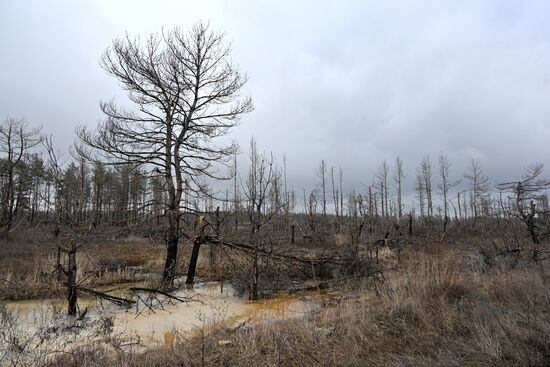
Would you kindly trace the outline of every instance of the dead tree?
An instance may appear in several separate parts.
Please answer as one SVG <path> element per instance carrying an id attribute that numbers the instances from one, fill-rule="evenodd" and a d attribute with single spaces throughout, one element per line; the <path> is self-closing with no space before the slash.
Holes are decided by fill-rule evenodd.
<path id="1" fill-rule="evenodd" d="M 290 225 L 291 237 L 291 243 L 294 244 L 295 240 L 295 223 L 290 224 L 290 219 L 291 211 L 293 211 L 296 203 L 296 199 L 294 190 L 292 187 L 289 191 L 287 180 L 287 163 L 286 156 L 283 156 L 283 171 L 284 205 L 284 218 L 286 231 L 288 232 Z"/>
<path id="2" fill-rule="evenodd" d="M 312 239 L 315 235 L 317 227 L 316 225 L 317 205 L 317 199 L 315 194 L 315 190 L 313 190 L 308 194 L 306 196 L 306 191 L 304 187 L 303 191 L 303 195 L 304 209 L 307 216 L 307 222 L 310 232 L 309 238 Z"/>
<path id="3" fill-rule="evenodd" d="M 421 174 L 418 171 L 416 179 L 417 182 L 415 187 L 417 191 L 417 195 L 419 204 L 420 217 L 423 218 L 425 215 L 425 197 L 424 199 L 425 187 L 424 182 Z"/>
<path id="4" fill-rule="evenodd" d="M 233 203 L 234 225 L 234 229 L 237 233 L 239 223 L 239 219 L 240 199 L 238 184 L 238 171 L 237 154 L 236 150 L 233 155 L 233 173 L 232 171 L 233 177 Z"/>
<path id="5" fill-rule="evenodd" d="M 431 161 L 428 155 L 427 155 L 422 158 L 420 166 L 420 173 L 422 177 L 423 187 L 425 191 L 425 195 L 427 207 L 426 206 L 427 215 L 430 220 L 433 216 L 433 212 L 432 189 L 432 180 Z"/>
<path id="6" fill-rule="evenodd" d="M 526 172 L 521 181 L 515 182 L 507 182 L 498 184 L 497 188 L 502 191 L 514 194 L 515 205 L 509 214 L 517 217 L 526 225 L 531 239 L 534 244 L 539 244 L 541 236 L 539 229 L 539 225 L 537 222 L 537 216 L 543 213 L 537 209 L 537 202 L 541 202 L 544 196 L 543 191 L 550 187 L 550 180 L 540 178 L 543 168 L 543 164 L 538 164 L 526 168 Z"/>
<path id="7" fill-rule="evenodd" d="M 6 177 L 5 182 L 0 193 L 0 198 L 2 202 L 0 216 L 0 229 L 5 236 L 12 228 L 15 214 L 16 202 L 15 193 L 16 189 L 14 181 L 16 169 L 21 164 L 29 150 L 40 142 L 40 128 L 36 129 L 29 128 L 25 120 L 21 119 L 7 118 L 0 126 L 0 149 L 2 164 L 2 174 Z"/>
<path id="8" fill-rule="evenodd" d="M 339 204 L 338 191 L 336 188 L 335 183 L 334 172 L 334 168 L 332 165 L 331 170 L 331 178 L 332 190 L 333 200 L 336 218 L 338 219 L 339 215 Z"/>
<path id="9" fill-rule="evenodd" d="M 223 34 L 214 32 L 206 25 L 199 23 L 187 31 L 176 28 L 170 31 L 150 35 L 144 43 L 129 37 L 114 40 L 112 46 L 103 53 L 101 64 L 106 72 L 116 78 L 126 91 L 135 108 L 131 110 L 118 106 L 113 101 L 100 103 L 106 118 L 93 133 L 84 127 L 79 129 L 78 134 L 82 144 L 79 148 L 80 153 L 93 160 L 104 160 L 112 164 L 129 164 L 147 169 L 150 176 L 163 178 L 167 193 L 163 211 L 169 225 L 166 234 L 167 254 L 162 278 L 164 286 L 171 287 L 175 276 L 178 244 L 181 235 L 182 197 L 184 193 L 192 199 L 198 197 L 203 190 L 201 178 L 227 179 L 231 175 L 224 175 L 219 168 L 220 163 L 226 166 L 235 148 L 234 144 L 222 146 L 215 144 L 215 138 L 225 135 L 237 124 L 240 117 L 253 109 L 251 98 L 240 99 L 240 91 L 247 80 L 230 61 L 230 49 L 225 43 Z M 183 210 L 193 214 L 195 208 L 190 207 Z"/>
<path id="10" fill-rule="evenodd" d="M 449 177 L 451 164 L 446 155 L 442 154 L 439 157 L 439 170 L 441 182 L 438 186 L 442 196 L 443 204 L 443 214 L 444 218 L 443 227 L 443 233 L 446 233 L 449 220 L 449 190 L 451 189 L 460 183 L 460 181 L 451 182 Z"/>
<path id="11" fill-rule="evenodd" d="M 56 248 L 57 255 L 56 272 L 60 281 L 60 275 L 64 274 L 66 279 L 65 283 L 67 290 L 67 311 L 69 316 L 76 316 L 77 312 L 78 293 L 77 270 L 77 253 L 82 245 L 82 240 L 79 235 L 79 232 L 83 226 L 80 215 L 80 211 L 83 200 L 84 190 L 84 178 L 82 176 L 80 189 L 79 199 L 75 201 L 75 210 L 72 212 L 62 212 L 62 207 L 58 201 L 56 204 L 56 218 L 55 227 L 53 233 L 53 241 Z M 50 137 L 44 139 L 44 145 L 49 157 L 48 164 L 53 176 L 57 190 L 56 193 L 56 201 L 59 200 L 59 196 L 65 189 L 65 184 L 61 164 Z M 67 226 L 69 230 L 67 234 L 64 238 L 59 238 L 60 228 L 62 224 Z M 67 266 L 63 266 L 61 260 L 61 253 L 67 254 Z"/>
<path id="12" fill-rule="evenodd" d="M 379 184 L 381 201 L 382 217 L 389 218 L 388 191 L 388 183 L 389 167 L 385 160 L 380 167 L 376 175 L 376 178 Z"/>
<path id="13" fill-rule="evenodd" d="M 340 202 L 339 206 L 340 210 L 340 217 L 343 217 L 344 210 L 343 197 L 344 193 L 343 188 L 343 170 L 340 166 L 339 173 L 339 177 L 340 195 Z"/>
<path id="14" fill-rule="evenodd" d="M 186 281 L 186 284 L 193 284 L 196 270 L 196 265 L 198 261 L 199 253 L 201 246 L 206 243 L 205 238 L 205 230 L 210 224 L 205 220 L 204 216 L 196 216 L 195 226 L 196 236 L 194 237 L 193 244 L 192 252 L 189 263 Z"/>
<path id="15" fill-rule="evenodd" d="M 326 193 L 327 187 L 326 186 L 327 167 L 326 163 L 323 159 L 319 165 L 317 172 L 317 175 L 320 180 L 320 183 L 319 183 L 321 191 L 322 207 L 322 213 L 324 217 L 325 217 L 327 213 L 326 209 L 327 203 Z"/>
<path id="16" fill-rule="evenodd" d="M 246 202 L 248 217 L 250 224 L 249 242 L 252 249 L 250 256 L 251 260 L 251 269 L 249 289 L 249 297 L 256 300 L 259 296 L 259 284 L 262 271 L 260 252 L 264 251 L 264 246 L 266 239 L 269 243 L 269 231 L 268 226 L 272 220 L 283 209 L 281 202 L 271 199 L 273 197 L 272 192 L 277 189 L 275 183 L 279 181 L 281 175 L 280 170 L 276 167 L 273 155 L 269 155 L 260 154 L 257 149 L 256 143 L 253 139 L 250 144 L 250 166 L 247 180 L 243 190 L 246 198 Z"/>
<path id="17" fill-rule="evenodd" d="M 484 175 L 480 162 L 472 159 L 470 167 L 468 172 L 464 174 L 464 176 L 468 183 L 470 191 L 471 197 L 471 204 L 470 204 L 473 216 L 472 228 L 475 228 L 477 221 L 479 217 L 479 208 L 483 199 L 486 195 L 488 190 L 489 181 L 488 177 Z"/>
<path id="18" fill-rule="evenodd" d="M 369 229 L 369 234 L 372 234 L 374 229 L 375 221 L 377 215 L 377 211 L 375 207 L 376 205 L 376 200 L 373 196 L 372 187 L 372 185 L 369 185 L 368 190 L 368 213 L 369 221 L 368 219 Z"/>
<path id="19" fill-rule="evenodd" d="M 402 187 L 405 176 L 403 168 L 403 162 L 398 155 L 395 162 L 394 182 L 396 184 L 397 202 L 397 214 L 399 219 L 401 219 L 403 206 L 402 203 Z"/>

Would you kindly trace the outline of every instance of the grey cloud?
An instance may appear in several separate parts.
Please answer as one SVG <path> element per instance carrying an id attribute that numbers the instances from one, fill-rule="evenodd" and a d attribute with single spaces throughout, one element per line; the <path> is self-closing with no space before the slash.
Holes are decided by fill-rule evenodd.
<path id="1" fill-rule="evenodd" d="M 449 154 L 456 177 L 461 176 L 471 158 L 480 159 L 487 173 L 496 180 L 520 175 L 523 166 L 535 161 L 548 162 L 550 127 L 550 30 L 548 23 L 550 4 L 546 1 L 394 1 L 375 1 L 277 1 L 214 1 L 202 2 L 180 1 L 141 2 L 131 1 L 97 1 L 76 5 L 69 1 L 5 1 L 0 3 L 0 42 L 3 46 L 0 62 L 0 115 L 26 116 L 31 123 L 41 124 L 63 145 L 73 139 L 72 131 L 77 124 L 94 125 L 101 116 L 97 102 L 114 97 L 121 100 L 124 96 L 115 82 L 102 72 L 98 64 L 102 50 L 125 32 L 145 34 L 176 25 L 186 27 L 198 20 L 210 20 L 212 27 L 225 31 L 233 42 L 233 59 L 250 78 L 246 91 L 253 97 L 256 108 L 231 135 L 245 150 L 250 137 L 255 135 L 261 148 L 287 157 L 290 180 L 297 189 L 315 184 L 315 167 L 321 159 L 343 168 L 347 185 L 360 190 L 362 183 L 369 183 L 376 169 L 384 159 L 391 164 L 398 154 L 404 159 L 409 193 L 412 189 L 415 169 L 423 155 L 430 154 L 435 165 L 439 152 Z"/>

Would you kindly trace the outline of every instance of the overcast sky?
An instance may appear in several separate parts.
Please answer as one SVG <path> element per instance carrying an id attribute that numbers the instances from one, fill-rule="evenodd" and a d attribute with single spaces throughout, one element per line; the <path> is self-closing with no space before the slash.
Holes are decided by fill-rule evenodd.
<path id="1" fill-rule="evenodd" d="M 254 99 L 255 111 L 245 117 L 231 135 L 245 148 L 251 135 L 257 139 L 260 148 L 280 156 L 286 154 L 290 180 L 298 190 L 315 182 L 315 168 L 321 159 L 343 168 L 346 184 L 359 190 L 371 181 L 376 169 L 384 159 L 392 163 L 398 154 L 403 159 L 410 190 L 420 158 L 429 153 L 435 165 L 439 153 L 446 153 L 453 163 L 454 176 L 460 177 L 471 158 L 478 159 L 493 180 L 513 178 L 520 174 L 523 166 L 535 162 L 550 163 L 550 1 L 507 0 L 437 1 L 169 1 L 52 1 L 0 0 L 0 117 L 26 117 L 30 124 L 41 125 L 62 146 L 68 146 L 74 138 L 74 128 L 80 124 L 95 126 L 102 117 L 98 104 L 100 100 L 123 99 L 124 95 L 115 81 L 99 67 L 100 56 L 113 39 L 127 33 L 144 35 L 174 26 L 188 27 L 198 20 L 209 21 L 212 28 L 226 32 L 233 45 L 232 59 L 250 78 L 245 92 Z"/>

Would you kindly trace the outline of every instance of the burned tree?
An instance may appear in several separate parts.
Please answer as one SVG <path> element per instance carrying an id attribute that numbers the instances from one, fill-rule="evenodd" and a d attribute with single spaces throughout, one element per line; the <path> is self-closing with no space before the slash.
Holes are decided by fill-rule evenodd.
<path id="1" fill-rule="evenodd" d="M 439 171 L 441 180 L 438 186 L 442 196 L 443 206 L 443 214 L 444 218 L 443 229 L 443 233 L 446 233 L 449 220 L 449 191 L 454 187 L 460 183 L 460 181 L 451 182 L 449 177 L 450 173 L 451 162 L 449 160 L 446 155 L 442 154 L 439 157 Z"/>
<path id="2" fill-rule="evenodd" d="M 472 228 L 474 228 L 476 224 L 479 217 L 479 212 L 481 203 L 486 195 L 489 188 L 489 178 L 484 174 L 480 163 L 476 160 L 472 160 L 468 172 L 464 174 L 464 176 L 469 186 L 471 197 L 471 201 L 470 205 L 472 210 L 473 219 Z"/>
<path id="3" fill-rule="evenodd" d="M 325 161 L 323 159 L 319 165 L 317 172 L 316 171 L 317 175 L 320 180 L 319 187 L 320 185 L 322 204 L 322 211 L 323 217 L 325 217 L 327 213 L 326 207 L 327 205 L 327 200 L 326 196 L 327 192 L 327 184 L 326 182 L 328 169 Z"/>
<path id="4" fill-rule="evenodd" d="M 433 216 L 433 212 L 432 189 L 432 179 L 431 162 L 430 157 L 427 155 L 422 158 L 419 170 L 420 176 L 421 174 L 422 185 L 425 191 L 425 195 L 427 207 L 427 215 L 430 220 Z"/>
<path id="5" fill-rule="evenodd" d="M 537 202 L 543 202 L 543 191 L 550 187 L 550 180 L 540 178 L 543 168 L 543 164 L 537 164 L 526 168 L 526 172 L 521 181 L 515 182 L 507 182 L 498 184 L 497 188 L 502 191 L 512 193 L 514 197 L 515 204 L 513 210 L 510 214 L 515 216 L 526 225 L 530 236 L 534 244 L 540 244 L 541 235 L 537 221 L 537 216 L 543 213 L 537 209 Z"/>
<path id="6" fill-rule="evenodd" d="M 93 133 L 82 127 L 77 132 L 83 144 L 78 150 L 87 157 L 97 160 L 104 160 L 112 164 L 127 164 L 147 170 L 150 176 L 162 178 L 167 194 L 163 206 L 168 225 L 166 234 L 167 254 L 162 278 L 164 286 L 170 286 L 173 282 L 175 275 L 178 244 L 182 229 L 180 223 L 184 195 L 197 196 L 202 192 L 201 178 L 206 177 L 217 179 L 229 178 L 218 169 L 220 164 L 225 165 L 236 147 L 232 144 L 223 146 L 214 144 L 216 138 L 226 134 L 237 124 L 240 117 L 253 109 L 251 98 L 240 99 L 240 91 L 247 80 L 230 61 L 230 48 L 224 43 L 224 35 L 213 31 L 206 25 L 200 23 L 185 32 L 177 28 L 171 31 L 150 35 L 145 42 L 128 37 L 114 40 L 112 46 L 105 51 L 101 61 L 103 69 L 118 80 L 122 88 L 126 90 L 135 108 L 131 110 L 118 106 L 113 101 L 100 103 L 106 118 Z M 184 208 L 189 212 L 193 212 L 193 208 Z"/>
<path id="7" fill-rule="evenodd" d="M 388 191 L 388 183 L 389 167 L 386 161 L 384 161 L 381 166 L 380 166 L 376 175 L 376 180 L 378 181 L 380 192 L 381 201 L 382 217 L 389 218 Z"/>
<path id="8" fill-rule="evenodd" d="M 251 254 L 251 273 L 249 285 L 249 295 L 251 299 L 257 299 L 259 295 L 259 282 L 262 271 L 261 266 L 260 252 L 263 252 L 266 242 L 270 242 L 269 225 L 273 218 L 283 210 L 283 204 L 279 201 L 273 199 L 273 191 L 277 189 L 276 183 L 280 179 L 281 173 L 275 164 L 275 158 L 271 155 L 267 156 L 258 152 L 255 141 L 253 139 L 250 144 L 250 167 L 244 190 L 248 217 L 250 224 L 249 242 L 252 249 Z"/>
<path id="9" fill-rule="evenodd" d="M 334 207 L 336 217 L 338 220 L 339 212 L 339 202 L 338 191 L 336 188 L 335 183 L 334 172 L 334 168 L 335 167 L 331 166 L 331 178 L 332 192 Z M 305 198 L 305 193 L 304 196 Z"/>
<path id="10" fill-rule="evenodd" d="M 16 171 L 24 161 L 31 148 L 40 143 L 40 129 L 32 129 L 28 127 L 26 121 L 22 119 L 7 118 L 4 123 L 0 124 L 0 153 L 3 155 L 0 158 L 0 169 L 1 187 L 0 197 L 2 204 L 0 216 L 0 229 L 6 235 L 12 228 L 17 206 L 15 181 Z"/>
<path id="11" fill-rule="evenodd" d="M 397 214 L 399 219 L 401 219 L 403 206 L 402 203 L 402 191 L 403 181 L 405 177 L 403 166 L 403 162 L 398 155 L 395 161 L 395 169 L 393 178 L 396 185 L 397 201 Z"/>
<path id="12" fill-rule="evenodd" d="M 63 172 L 59 158 L 54 148 L 51 137 L 44 138 L 44 147 L 48 154 L 48 165 L 53 175 L 56 189 L 55 202 L 55 223 L 53 231 L 53 241 L 57 254 L 56 269 L 58 282 L 61 280 L 61 275 L 65 274 L 65 283 L 67 291 L 67 310 L 69 316 L 76 316 L 77 312 L 77 302 L 78 298 L 77 291 L 78 287 L 77 278 L 77 252 L 82 245 L 78 233 L 80 228 L 85 224 L 82 220 L 81 210 L 84 193 L 84 167 L 80 171 L 82 174 L 77 195 L 78 199 L 75 202 L 74 210 L 63 210 L 63 199 L 64 193 L 67 189 L 67 181 Z M 64 239 L 60 237 L 60 230 L 62 225 L 67 225 L 70 230 Z M 67 258 L 66 266 L 62 266 L 61 255 L 62 253 L 66 254 Z"/>
<path id="13" fill-rule="evenodd" d="M 415 189 L 417 190 L 419 206 L 420 213 L 420 217 L 423 218 L 425 215 L 425 202 L 424 193 L 425 191 L 424 186 L 425 188 L 424 182 L 422 176 L 419 171 L 418 173 L 417 171 L 416 184 Z"/>

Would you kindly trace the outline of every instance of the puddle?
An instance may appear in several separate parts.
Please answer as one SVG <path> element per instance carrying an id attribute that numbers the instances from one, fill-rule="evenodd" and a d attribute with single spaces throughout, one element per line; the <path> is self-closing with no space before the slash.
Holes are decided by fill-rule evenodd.
<path id="1" fill-rule="evenodd" d="M 235 326 L 247 321 L 275 321 L 284 319 L 301 318 L 320 310 L 324 299 L 331 296 L 318 292 L 310 292 L 276 296 L 268 299 L 253 301 L 236 296 L 233 288 L 227 282 L 222 285 L 218 282 L 198 282 L 193 288 L 180 291 L 174 294 L 177 297 L 185 297 L 193 300 L 186 303 L 171 301 L 166 301 L 150 310 L 139 301 L 138 306 L 125 310 L 107 302 L 85 297 L 79 298 L 79 309 L 88 309 L 87 317 L 93 320 L 102 317 L 113 317 L 113 331 L 135 337 L 139 337 L 140 343 L 146 346 L 158 344 L 171 344 L 173 340 L 173 331 L 176 330 L 181 333 L 188 333 L 215 325 L 217 323 L 227 323 Z M 55 315 L 66 313 L 66 304 L 64 300 L 27 300 L 23 301 L 9 301 L 0 303 L 16 311 L 19 315 L 20 325 L 30 330 L 46 323 Z M 128 289 L 141 284 L 125 284 L 110 293 L 118 296 L 130 296 Z"/>

